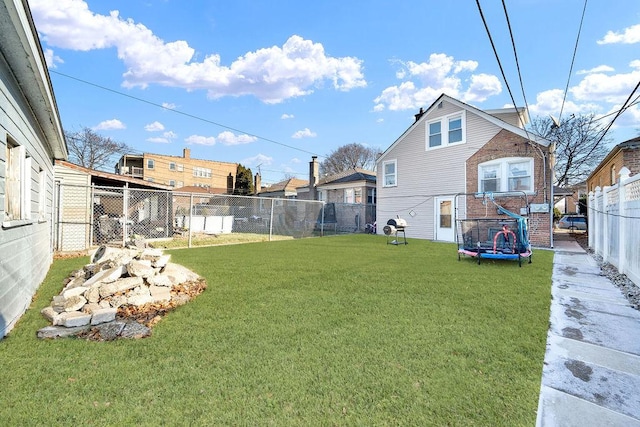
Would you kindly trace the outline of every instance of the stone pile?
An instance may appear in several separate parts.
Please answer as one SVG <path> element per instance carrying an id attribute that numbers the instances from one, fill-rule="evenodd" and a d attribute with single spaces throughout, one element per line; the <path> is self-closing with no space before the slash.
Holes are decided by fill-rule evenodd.
<path id="1" fill-rule="evenodd" d="M 50 305 L 41 310 L 42 315 L 53 324 L 38 331 L 39 338 L 53 338 L 72 335 L 101 340 L 108 340 L 120 337 L 142 337 L 150 335 L 150 327 L 158 321 L 160 316 L 175 307 L 183 304 L 202 292 L 206 286 L 202 278 L 185 267 L 170 262 L 170 255 L 164 255 L 160 249 L 147 248 L 141 249 L 123 249 L 101 246 L 91 256 L 90 262 L 81 269 L 73 272 L 65 281 L 65 286 L 59 295 L 54 296 Z"/>

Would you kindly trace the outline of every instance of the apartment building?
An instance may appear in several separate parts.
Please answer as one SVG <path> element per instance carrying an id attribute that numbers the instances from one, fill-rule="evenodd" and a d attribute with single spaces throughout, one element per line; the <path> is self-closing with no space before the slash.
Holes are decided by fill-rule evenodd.
<path id="1" fill-rule="evenodd" d="M 175 188 L 188 187 L 199 187 L 223 193 L 232 193 L 233 191 L 238 164 L 234 163 L 209 160 L 195 159 L 190 157 L 190 149 L 184 148 L 182 157 L 149 153 L 138 155 L 129 154 L 122 156 L 115 168 L 116 174 L 123 175 Z"/>

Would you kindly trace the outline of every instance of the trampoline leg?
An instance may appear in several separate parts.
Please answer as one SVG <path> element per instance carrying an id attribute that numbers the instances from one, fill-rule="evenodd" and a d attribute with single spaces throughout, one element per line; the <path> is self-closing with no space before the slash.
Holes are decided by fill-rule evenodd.
<path id="1" fill-rule="evenodd" d="M 477 263 L 479 266 L 481 262 L 481 258 L 479 254 L 478 253 L 478 258 Z"/>
<path id="2" fill-rule="evenodd" d="M 518 263 L 520 268 L 522 265 L 522 261 L 521 263 L 522 257 L 520 255 L 519 253 L 518 258 Z"/>

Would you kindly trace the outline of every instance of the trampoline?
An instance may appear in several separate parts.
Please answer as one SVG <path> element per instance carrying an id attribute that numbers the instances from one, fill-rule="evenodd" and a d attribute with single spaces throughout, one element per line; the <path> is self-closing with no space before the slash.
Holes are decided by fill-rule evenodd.
<path id="1" fill-rule="evenodd" d="M 532 251 L 528 236 L 527 218 L 514 213 L 500 206 L 491 198 L 492 203 L 497 206 L 499 212 L 507 217 L 500 218 L 485 218 L 463 219 L 457 221 L 458 261 L 464 256 L 475 257 L 479 265 L 482 259 L 492 259 L 517 260 L 519 266 L 523 265 L 521 260 L 525 259 L 532 263 Z"/>

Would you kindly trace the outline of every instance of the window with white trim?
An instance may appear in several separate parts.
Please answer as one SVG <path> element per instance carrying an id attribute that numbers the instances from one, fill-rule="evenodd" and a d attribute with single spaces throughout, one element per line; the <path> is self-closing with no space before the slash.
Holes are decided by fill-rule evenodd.
<path id="1" fill-rule="evenodd" d="M 362 189 L 360 188 L 355 188 L 354 191 L 354 203 L 359 204 L 363 203 L 362 202 Z"/>
<path id="2" fill-rule="evenodd" d="M 376 188 L 368 188 L 367 193 L 367 204 L 376 204 Z"/>
<path id="3" fill-rule="evenodd" d="M 39 168 L 38 179 L 38 186 L 39 190 L 38 199 L 38 220 L 42 221 L 46 220 L 46 189 L 47 173 L 41 168 Z"/>
<path id="4" fill-rule="evenodd" d="M 518 158 L 514 157 L 494 160 L 480 164 L 478 168 L 478 192 L 503 192 L 516 191 L 533 192 L 533 177 L 533 158 Z"/>
<path id="5" fill-rule="evenodd" d="M 398 161 L 394 160 L 383 162 L 383 187 L 390 187 L 397 186 L 397 162 Z"/>
<path id="6" fill-rule="evenodd" d="M 26 152 L 25 147 L 14 142 L 8 138 L 6 147 L 5 188 L 4 221 L 14 221 L 28 219 L 28 206 L 27 201 L 28 197 L 27 186 L 27 171 Z"/>
<path id="7" fill-rule="evenodd" d="M 344 189 L 344 203 L 348 203 L 353 204 L 355 200 L 354 197 L 354 188 Z"/>
<path id="8" fill-rule="evenodd" d="M 433 121 L 427 122 L 427 135 L 426 150 L 464 143 L 466 138 L 465 124 L 466 116 L 464 110 L 463 112 L 445 116 Z"/>
<path id="9" fill-rule="evenodd" d="M 174 180 L 169 180 L 169 186 L 174 187 L 175 187 L 176 181 Z"/>
<path id="10" fill-rule="evenodd" d="M 155 163 L 154 159 L 147 159 L 147 169 L 154 169 L 155 165 Z"/>
<path id="11" fill-rule="evenodd" d="M 169 165 L 169 170 L 175 171 L 176 169 L 176 163 L 174 162 L 170 162 Z"/>

